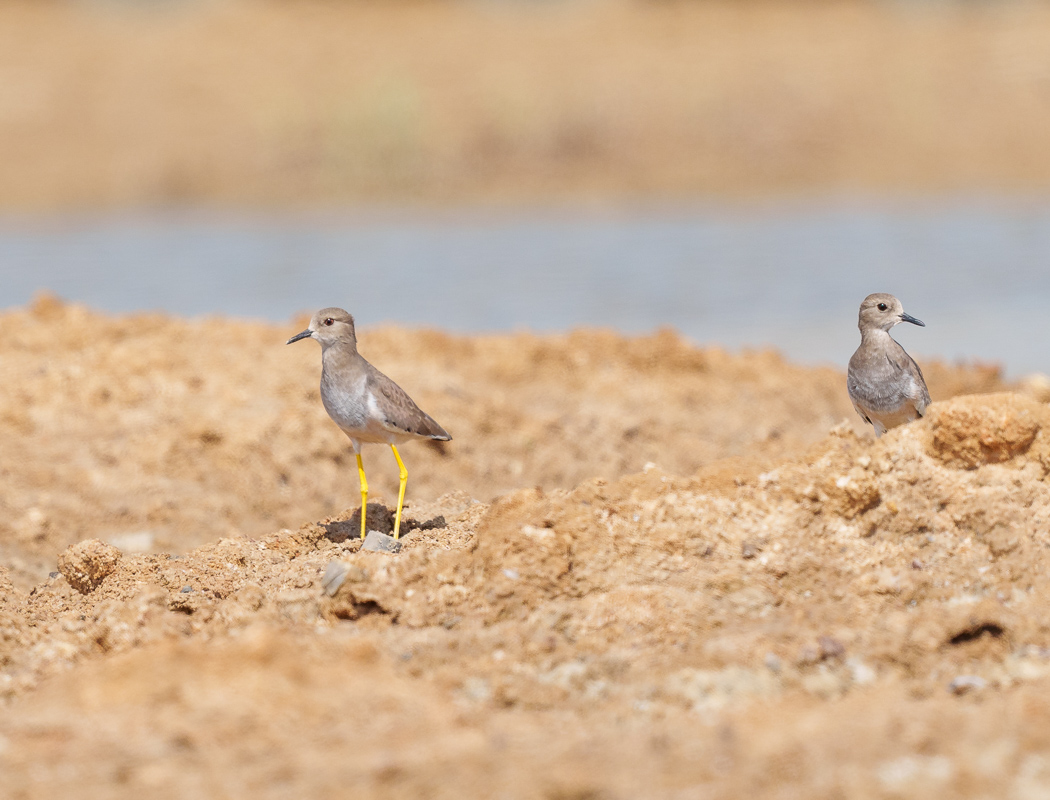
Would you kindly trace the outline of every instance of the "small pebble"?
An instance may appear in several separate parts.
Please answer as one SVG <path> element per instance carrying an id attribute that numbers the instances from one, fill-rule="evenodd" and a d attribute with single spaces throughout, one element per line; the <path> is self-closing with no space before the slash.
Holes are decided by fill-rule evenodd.
<path id="1" fill-rule="evenodd" d="M 801 647 L 796 660 L 798 664 L 807 666 L 817 664 L 821 659 L 821 654 L 818 648 L 811 644 L 808 644 Z"/>
<path id="2" fill-rule="evenodd" d="M 61 572 L 53 571 L 49 573 L 49 578 L 51 579 L 55 579 L 59 577 Z"/>
<path id="3" fill-rule="evenodd" d="M 321 582 L 324 592 L 329 596 L 334 596 L 344 581 L 348 571 L 347 566 L 341 562 L 337 561 L 332 561 L 327 566 Z"/>
<path id="4" fill-rule="evenodd" d="M 386 534 L 373 530 L 368 533 L 360 550 L 394 554 L 399 552 L 401 548 L 401 542 Z"/>
<path id="5" fill-rule="evenodd" d="M 191 586 L 187 585 L 180 590 L 181 593 L 191 593 L 193 590 Z"/>
<path id="6" fill-rule="evenodd" d="M 845 647 L 837 640 L 829 636 L 821 636 L 817 639 L 820 650 L 822 659 L 839 658 L 845 654 Z"/>
<path id="7" fill-rule="evenodd" d="M 955 677 L 949 685 L 949 691 L 957 695 L 962 695 L 972 691 L 984 689 L 987 685 L 987 681 L 979 676 L 967 675 Z"/>

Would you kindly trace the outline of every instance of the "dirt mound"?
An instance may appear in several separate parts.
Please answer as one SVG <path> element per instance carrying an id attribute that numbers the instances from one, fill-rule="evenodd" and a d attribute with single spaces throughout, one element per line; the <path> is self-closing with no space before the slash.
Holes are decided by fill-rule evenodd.
<path id="1" fill-rule="evenodd" d="M 706 796 L 906 797 L 1039 796 L 1050 789 L 1043 758 L 1049 731 L 1050 619 L 1043 611 L 1050 588 L 1050 408 L 1031 399 L 1005 393 L 936 402 L 928 417 L 875 440 L 843 424 L 800 452 L 765 466 L 733 460 L 678 477 L 653 466 L 614 480 L 591 479 L 572 489 L 521 489 L 483 505 L 461 492 L 416 505 L 415 517 L 446 522 L 409 533 L 398 557 L 360 551 L 358 538 L 341 536 L 351 514 L 263 536 L 226 538 L 179 556 L 122 553 L 106 575 L 75 588 L 57 574 L 28 593 L 0 584 L 0 664 L 12 710 L 0 720 L 0 791 L 11 796 L 47 796 L 75 787 L 128 795 L 223 791 L 233 796 L 331 792 L 353 786 L 354 796 L 673 797 L 699 792 Z M 65 563 L 110 563 L 104 545 L 84 543 L 64 555 Z M 321 588 L 321 576 L 334 570 L 342 577 L 330 595 Z"/>
<path id="2" fill-rule="evenodd" d="M 313 344 L 284 347 L 287 336 L 305 327 L 302 319 L 282 327 L 235 320 L 181 320 L 158 315 L 108 317 L 44 296 L 32 308 L 0 315 L 5 377 L 0 387 L 0 504 L 0 560 L 25 589 L 53 570 L 58 553 L 73 542 L 96 537 L 125 551 L 179 553 L 224 536 L 267 534 L 357 506 L 358 478 L 348 443 L 326 416 L 317 392 L 321 359 Z M 588 330 L 557 336 L 458 337 L 436 332 L 381 329 L 361 332 L 362 352 L 396 380 L 456 437 L 445 447 L 407 447 L 409 516 L 417 516 L 411 506 L 459 489 L 484 502 L 523 486 L 568 488 L 593 477 L 618 478 L 653 462 L 678 475 L 726 457 L 778 458 L 817 440 L 834 424 L 854 416 L 837 370 L 799 368 L 766 351 L 732 356 L 715 348 L 698 349 L 670 331 L 634 338 Z M 928 367 L 934 397 L 1004 388 L 994 368 L 955 369 L 933 364 Z M 364 455 L 375 500 L 396 497 L 397 467 L 390 453 L 375 447 Z"/>

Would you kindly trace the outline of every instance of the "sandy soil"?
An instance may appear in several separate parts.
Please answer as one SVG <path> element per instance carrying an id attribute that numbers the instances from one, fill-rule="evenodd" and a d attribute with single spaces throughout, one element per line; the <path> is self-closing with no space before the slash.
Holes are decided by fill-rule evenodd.
<path id="1" fill-rule="evenodd" d="M 10 210 L 216 204 L 287 207 L 351 203 L 586 202 L 812 193 L 1045 192 L 1050 183 L 1050 9 L 1040 3 L 579 2 L 575 3 L 336 2 L 241 0 L 141 3 L 100 0 L 57 2 L 16 0 L 0 6 L 0 208 Z"/>
<path id="2" fill-rule="evenodd" d="M 223 320 L 188 321 L 155 316 L 107 317 L 44 297 L 31 308 L 0 315 L 0 470 L 0 699 L 0 795 L 11 798 L 246 796 L 651 798 L 1042 797 L 1050 790 L 1050 620 L 1045 611 L 1050 590 L 1050 418 L 1044 381 L 1005 387 L 993 369 L 925 364 L 936 401 L 927 418 L 876 440 L 853 420 L 840 370 L 793 367 L 770 353 L 733 354 L 690 346 L 670 332 L 630 339 L 595 330 L 560 336 L 455 337 L 431 331 L 362 330 L 362 351 L 402 384 L 456 436 L 443 451 L 406 445 L 411 518 L 430 524 L 409 533 L 398 556 L 361 552 L 355 529 L 356 478 L 347 447 L 320 408 L 316 387 L 320 356 L 313 343 L 283 347 L 302 319 L 282 327 Z M 393 461 L 376 448 L 365 455 L 377 493 L 392 497 Z M 330 595 L 320 579 L 331 568 L 345 577 Z"/>

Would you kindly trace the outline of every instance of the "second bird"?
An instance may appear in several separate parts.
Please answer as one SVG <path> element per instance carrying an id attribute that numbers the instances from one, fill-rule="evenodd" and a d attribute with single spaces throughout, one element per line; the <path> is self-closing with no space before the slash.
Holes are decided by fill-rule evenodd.
<path id="1" fill-rule="evenodd" d="M 421 410 L 399 386 L 369 363 L 358 353 L 354 319 L 344 309 L 329 307 L 314 314 L 307 329 L 288 340 L 287 345 L 308 337 L 316 339 L 322 347 L 322 374 L 320 388 L 323 405 L 331 418 L 348 437 L 356 455 L 361 487 L 361 538 L 365 537 L 368 486 L 361 456 L 361 446 L 366 443 L 389 444 L 399 466 L 400 485 L 393 538 L 398 539 L 408 473 L 395 446 L 411 439 L 451 440 L 451 436 L 433 419 Z"/>
<path id="2" fill-rule="evenodd" d="M 931 400 L 921 369 L 902 347 L 889 334 L 890 329 L 902 321 L 925 327 L 923 322 L 905 313 L 899 300 L 891 294 L 875 293 L 865 298 L 860 307 L 859 324 L 862 340 L 860 346 L 850 359 L 847 378 L 848 392 L 855 409 L 865 421 L 873 425 L 876 435 L 880 436 L 889 429 L 923 416 Z"/>

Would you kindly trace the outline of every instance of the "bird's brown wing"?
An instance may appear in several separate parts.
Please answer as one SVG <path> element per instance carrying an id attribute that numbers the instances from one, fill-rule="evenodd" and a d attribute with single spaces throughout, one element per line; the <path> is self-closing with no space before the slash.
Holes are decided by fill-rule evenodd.
<path id="1" fill-rule="evenodd" d="M 897 355 L 900 362 L 899 366 L 903 370 L 910 373 L 916 385 L 918 392 L 916 396 L 911 398 L 917 413 L 920 417 L 924 416 L 926 410 L 932 401 L 921 369 L 917 363 L 898 342 L 897 344 Z"/>
<path id="2" fill-rule="evenodd" d="M 443 441 L 451 440 L 451 436 L 431 417 L 420 409 L 404 390 L 389 378 L 373 368 L 369 375 L 367 387 L 375 397 L 384 425 L 388 430 Z"/>

